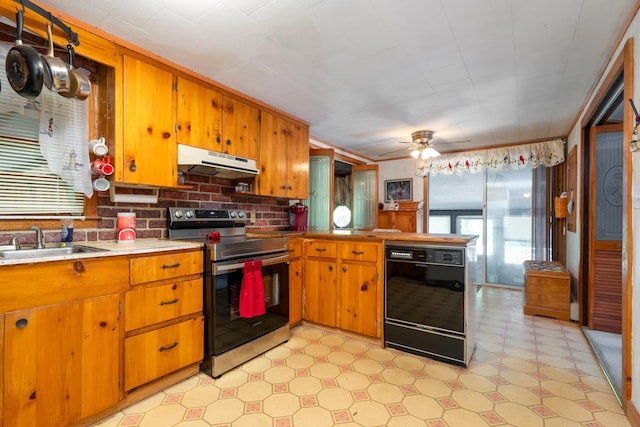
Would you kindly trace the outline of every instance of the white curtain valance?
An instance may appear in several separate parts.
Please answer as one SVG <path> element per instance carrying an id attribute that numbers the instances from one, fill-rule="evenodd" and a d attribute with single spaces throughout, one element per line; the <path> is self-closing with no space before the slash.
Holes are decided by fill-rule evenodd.
<path id="1" fill-rule="evenodd" d="M 564 144 L 562 140 L 558 139 L 543 142 L 504 147 L 443 155 L 439 157 L 417 161 L 416 175 L 422 176 L 431 175 L 448 175 L 469 173 L 473 174 L 485 170 L 499 170 L 505 168 L 517 169 L 530 168 L 536 168 L 541 165 L 548 167 L 558 165 L 564 161 Z M 423 161 L 423 169 L 419 166 Z"/>

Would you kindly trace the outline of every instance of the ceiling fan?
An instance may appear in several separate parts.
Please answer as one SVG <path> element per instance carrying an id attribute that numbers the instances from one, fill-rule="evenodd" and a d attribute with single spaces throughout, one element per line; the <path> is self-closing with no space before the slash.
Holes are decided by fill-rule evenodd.
<path id="1" fill-rule="evenodd" d="M 441 155 L 435 148 L 434 135 L 435 131 L 431 130 L 420 130 L 411 133 L 412 141 L 400 141 L 400 143 L 407 144 L 413 144 L 410 147 L 391 151 L 378 155 L 381 157 L 398 152 L 406 150 L 411 150 L 411 156 L 417 159 L 420 158 L 424 159 Z M 463 140 L 459 141 L 451 141 L 446 143 L 454 143 L 469 142 L 469 140 Z"/>

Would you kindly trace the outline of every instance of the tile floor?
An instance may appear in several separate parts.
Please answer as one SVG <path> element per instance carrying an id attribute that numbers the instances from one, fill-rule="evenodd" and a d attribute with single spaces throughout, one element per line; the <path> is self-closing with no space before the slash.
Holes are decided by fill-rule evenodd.
<path id="1" fill-rule="evenodd" d="M 479 337 L 475 353 L 468 368 L 451 365 L 389 349 L 306 325 L 294 328 L 289 341 L 225 374 L 218 380 L 199 374 L 150 397 L 96 424 L 101 427 L 142 426 L 158 427 L 183 426 L 283 427 L 288 426 L 461 426 L 465 427 L 506 425 L 547 427 L 588 426 L 630 426 L 580 329 L 576 324 L 522 314 L 522 294 L 517 291 L 484 287 L 478 294 Z"/>

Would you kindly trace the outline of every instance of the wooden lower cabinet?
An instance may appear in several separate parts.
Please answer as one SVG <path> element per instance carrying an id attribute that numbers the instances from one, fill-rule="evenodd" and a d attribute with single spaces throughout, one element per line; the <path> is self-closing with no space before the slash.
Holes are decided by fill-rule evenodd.
<path id="1" fill-rule="evenodd" d="M 197 250 L 133 257 L 130 261 L 130 290 L 125 293 L 124 315 L 125 319 L 124 362 L 124 390 L 127 392 L 202 360 L 204 355 L 203 280 L 202 282 L 203 260 L 203 251 Z"/>
<path id="2" fill-rule="evenodd" d="M 0 363 L 0 426 L 18 426 L 23 427 L 85 425 L 145 397 L 158 390 L 197 372 L 197 363 L 203 358 L 204 335 L 202 271 L 203 263 L 201 249 L 191 249 L 140 255 L 87 258 L 0 267 Z"/>
<path id="3" fill-rule="evenodd" d="M 304 288 L 303 297 L 304 305 L 303 318 L 308 321 L 372 337 L 381 337 L 382 329 L 382 273 L 382 243 L 338 242 L 319 240 L 305 240 Z"/>
<path id="4" fill-rule="evenodd" d="M 120 335 L 119 318 L 119 293 L 100 297 L 5 313 L 4 323 L 4 426 L 63 426 L 77 421 L 115 405 L 118 400 L 119 352 Z"/>
<path id="5" fill-rule="evenodd" d="M 378 324 L 377 320 L 378 276 L 376 265 L 366 265 L 343 262 L 339 272 L 339 295 L 340 307 L 339 314 L 340 318 L 339 323 L 340 329 L 346 330 L 369 336 L 377 336 Z"/>
<path id="6" fill-rule="evenodd" d="M 337 262 L 334 260 L 327 260 L 311 259 L 307 258 L 305 261 L 304 290 L 304 305 L 303 318 L 309 321 L 332 327 L 336 327 L 336 293 L 337 271 Z"/>
<path id="7" fill-rule="evenodd" d="M 124 361 L 125 367 L 124 386 L 125 390 L 130 390 L 141 385 L 184 367 L 202 360 L 204 352 L 204 319 L 202 315 L 194 319 L 184 321 L 174 325 L 167 326 L 125 339 L 124 352 Z"/>

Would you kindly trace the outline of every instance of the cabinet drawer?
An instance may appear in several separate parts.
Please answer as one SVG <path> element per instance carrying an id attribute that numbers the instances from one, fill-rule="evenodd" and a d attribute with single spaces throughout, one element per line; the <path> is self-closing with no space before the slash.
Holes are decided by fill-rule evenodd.
<path id="1" fill-rule="evenodd" d="M 378 258 L 379 247 L 377 244 L 359 243 L 342 243 L 340 246 L 340 255 L 341 259 L 354 260 L 376 262 Z"/>
<path id="2" fill-rule="evenodd" d="M 130 281 L 131 285 L 173 278 L 201 273 L 203 269 L 203 252 L 199 250 L 195 251 L 157 255 L 134 258 L 130 259 Z"/>
<path id="3" fill-rule="evenodd" d="M 186 281 L 128 291 L 125 295 L 125 330 L 129 331 L 189 314 L 201 312 L 203 303 L 203 285 L 202 278 Z"/>
<path id="4" fill-rule="evenodd" d="M 4 312 L 53 304 L 125 291 L 128 287 L 129 263 L 127 257 L 101 257 L 99 258 L 85 258 L 29 264 L 11 265 L 1 267 L 0 282 L 0 312 Z"/>
<path id="5" fill-rule="evenodd" d="M 335 259 L 337 255 L 337 244 L 332 242 L 322 241 L 315 241 L 311 240 L 305 242 L 305 255 L 308 257 L 313 257 L 330 258 Z"/>
<path id="6" fill-rule="evenodd" d="M 125 390 L 129 390 L 167 374 L 202 360 L 204 351 L 204 320 L 201 316 L 195 319 L 189 320 L 125 339 L 124 350 L 124 384 Z"/>
<path id="7" fill-rule="evenodd" d="M 301 257 L 303 252 L 303 250 L 302 239 L 297 238 L 299 239 L 290 239 L 288 243 L 287 250 L 289 254 L 289 257 L 293 259 L 294 258 Z"/>

